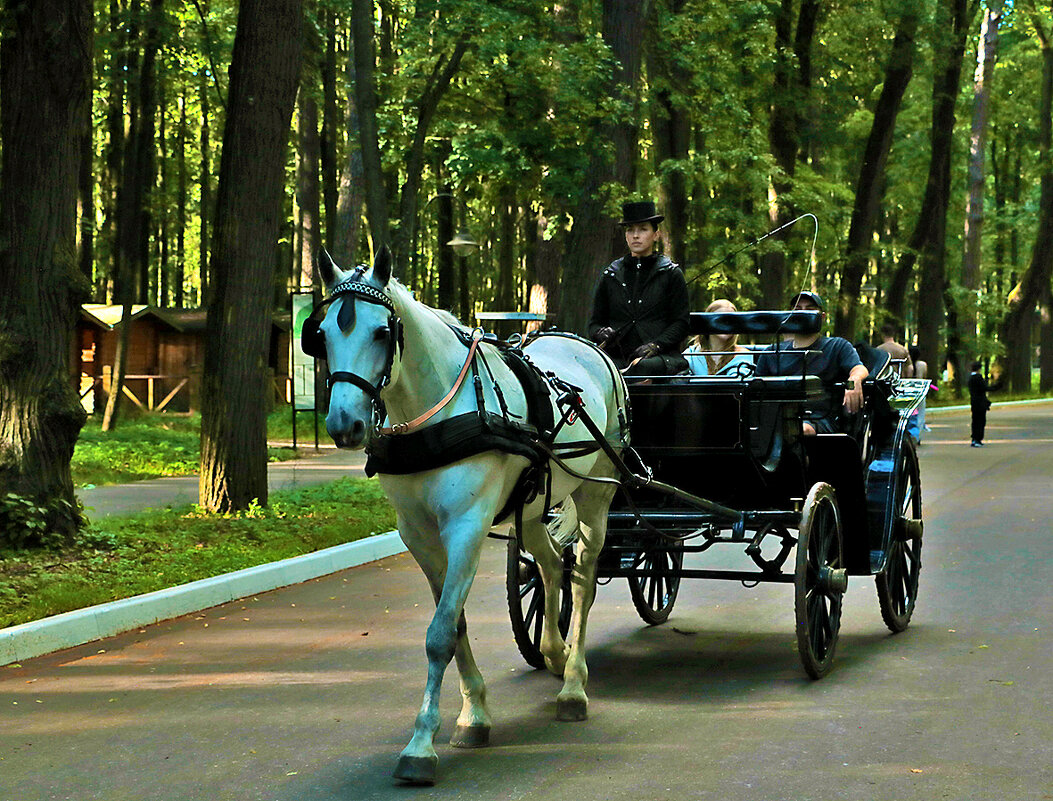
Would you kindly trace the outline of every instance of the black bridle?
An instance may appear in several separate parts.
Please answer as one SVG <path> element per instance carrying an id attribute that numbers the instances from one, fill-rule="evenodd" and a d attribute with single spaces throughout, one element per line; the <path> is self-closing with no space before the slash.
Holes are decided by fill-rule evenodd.
<path id="1" fill-rule="evenodd" d="M 355 302 L 359 300 L 381 306 L 389 310 L 387 346 L 384 368 L 375 384 L 359 375 L 345 371 L 328 372 L 327 388 L 338 382 L 347 382 L 359 388 L 370 398 L 377 421 L 382 420 L 385 414 L 384 404 L 380 397 L 381 392 L 390 382 L 396 353 L 403 345 L 402 325 L 392 301 L 383 291 L 358 280 L 363 271 L 358 270 L 350 278 L 338 283 L 320 303 L 314 307 L 310 316 L 303 324 L 301 336 L 301 347 L 306 354 L 321 359 L 328 359 L 324 334 L 319 329 L 327 306 L 340 297 L 345 300 L 338 313 L 337 322 L 340 331 L 348 331 L 355 323 Z"/>

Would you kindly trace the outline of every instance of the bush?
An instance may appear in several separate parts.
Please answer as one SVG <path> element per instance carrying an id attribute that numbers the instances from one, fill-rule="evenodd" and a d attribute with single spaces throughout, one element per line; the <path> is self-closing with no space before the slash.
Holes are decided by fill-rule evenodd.
<path id="1" fill-rule="evenodd" d="M 0 547 L 21 548 L 37 547 L 41 546 L 54 547 L 62 544 L 65 538 L 56 532 L 53 522 L 61 518 L 68 518 L 73 511 L 71 503 L 63 499 L 55 499 L 42 506 L 30 499 L 15 493 L 7 493 L 0 501 Z"/>

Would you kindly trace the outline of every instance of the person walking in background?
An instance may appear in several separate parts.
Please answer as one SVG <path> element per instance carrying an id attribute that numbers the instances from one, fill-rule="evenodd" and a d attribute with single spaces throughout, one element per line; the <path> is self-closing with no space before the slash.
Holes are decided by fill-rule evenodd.
<path id="1" fill-rule="evenodd" d="M 914 378 L 914 371 L 913 360 L 907 348 L 896 341 L 896 328 L 891 323 L 887 323 L 882 326 L 881 331 L 883 342 L 876 348 L 890 354 L 891 358 L 896 362 L 895 367 L 896 372 L 903 378 Z"/>
<path id="2" fill-rule="evenodd" d="M 972 363 L 972 371 L 968 380 L 968 387 L 970 395 L 971 421 L 971 447 L 983 447 L 983 441 L 987 412 L 991 406 L 991 401 L 987 398 L 988 385 L 981 371 L 983 366 L 979 360 Z"/>

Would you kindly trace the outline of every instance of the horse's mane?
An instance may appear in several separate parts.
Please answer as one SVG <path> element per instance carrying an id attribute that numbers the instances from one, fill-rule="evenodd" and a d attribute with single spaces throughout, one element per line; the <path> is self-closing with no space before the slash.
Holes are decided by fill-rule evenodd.
<path id="1" fill-rule="evenodd" d="M 394 302 L 401 308 L 407 311 L 419 309 L 428 311 L 433 314 L 444 323 L 467 332 L 472 330 L 460 321 L 457 317 L 450 312 L 429 306 L 417 300 L 411 291 L 392 276 L 388 282 L 386 289 Z"/>

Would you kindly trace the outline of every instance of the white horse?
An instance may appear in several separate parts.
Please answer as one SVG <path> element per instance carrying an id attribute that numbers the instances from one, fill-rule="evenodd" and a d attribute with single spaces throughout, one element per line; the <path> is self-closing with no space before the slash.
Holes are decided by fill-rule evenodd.
<path id="1" fill-rule="evenodd" d="M 395 450 L 404 442 L 406 431 L 438 425 L 457 416 L 479 411 L 477 383 L 481 385 L 486 410 L 496 411 L 506 402 L 509 417 L 527 417 L 527 400 L 515 376 L 492 344 L 474 343 L 480 353 L 469 357 L 467 328 L 460 337 L 443 314 L 415 300 L 410 291 L 391 277 L 391 258 L 385 246 L 369 270 L 343 271 L 325 254 L 320 265 L 328 296 L 328 309 L 315 334 L 313 349 L 327 355 L 332 388 L 325 428 L 340 448 L 361 448 L 379 435 Z M 484 683 L 470 649 L 463 608 L 476 573 L 483 544 L 498 514 L 504 510 L 529 462 L 524 456 L 491 449 L 440 467 L 402 474 L 379 472 L 380 483 L 396 511 L 400 536 L 428 579 L 437 606 L 426 634 L 428 672 L 423 701 L 410 742 L 401 753 L 393 776 L 413 784 L 434 784 L 437 762 L 434 739 L 440 723 L 439 696 L 444 673 L 452 657 L 457 660 L 463 703 L 450 743 L 457 748 L 487 746 L 491 724 Z M 586 623 L 595 592 L 596 562 L 605 538 L 608 508 L 616 488 L 612 462 L 602 449 L 583 447 L 585 441 L 595 442 L 579 416 L 570 415 L 556 431 L 555 444 L 574 442 L 565 462 L 571 473 L 550 462 L 551 492 L 541 491 L 522 507 L 521 543 L 535 557 L 546 593 L 540 647 L 548 669 L 564 680 L 556 701 L 558 720 L 584 720 L 587 716 L 585 641 Z M 524 349 L 533 364 L 578 388 L 589 417 L 617 452 L 627 447 L 626 388 L 611 360 L 587 342 L 569 335 L 542 335 Z M 542 522 L 546 501 L 563 505 L 563 533 L 572 525 L 578 539 L 572 582 L 573 609 L 567 643 L 558 630 L 562 545 Z M 473 361 L 481 379 L 463 380 Z M 377 428 L 385 411 L 389 427 Z"/>

